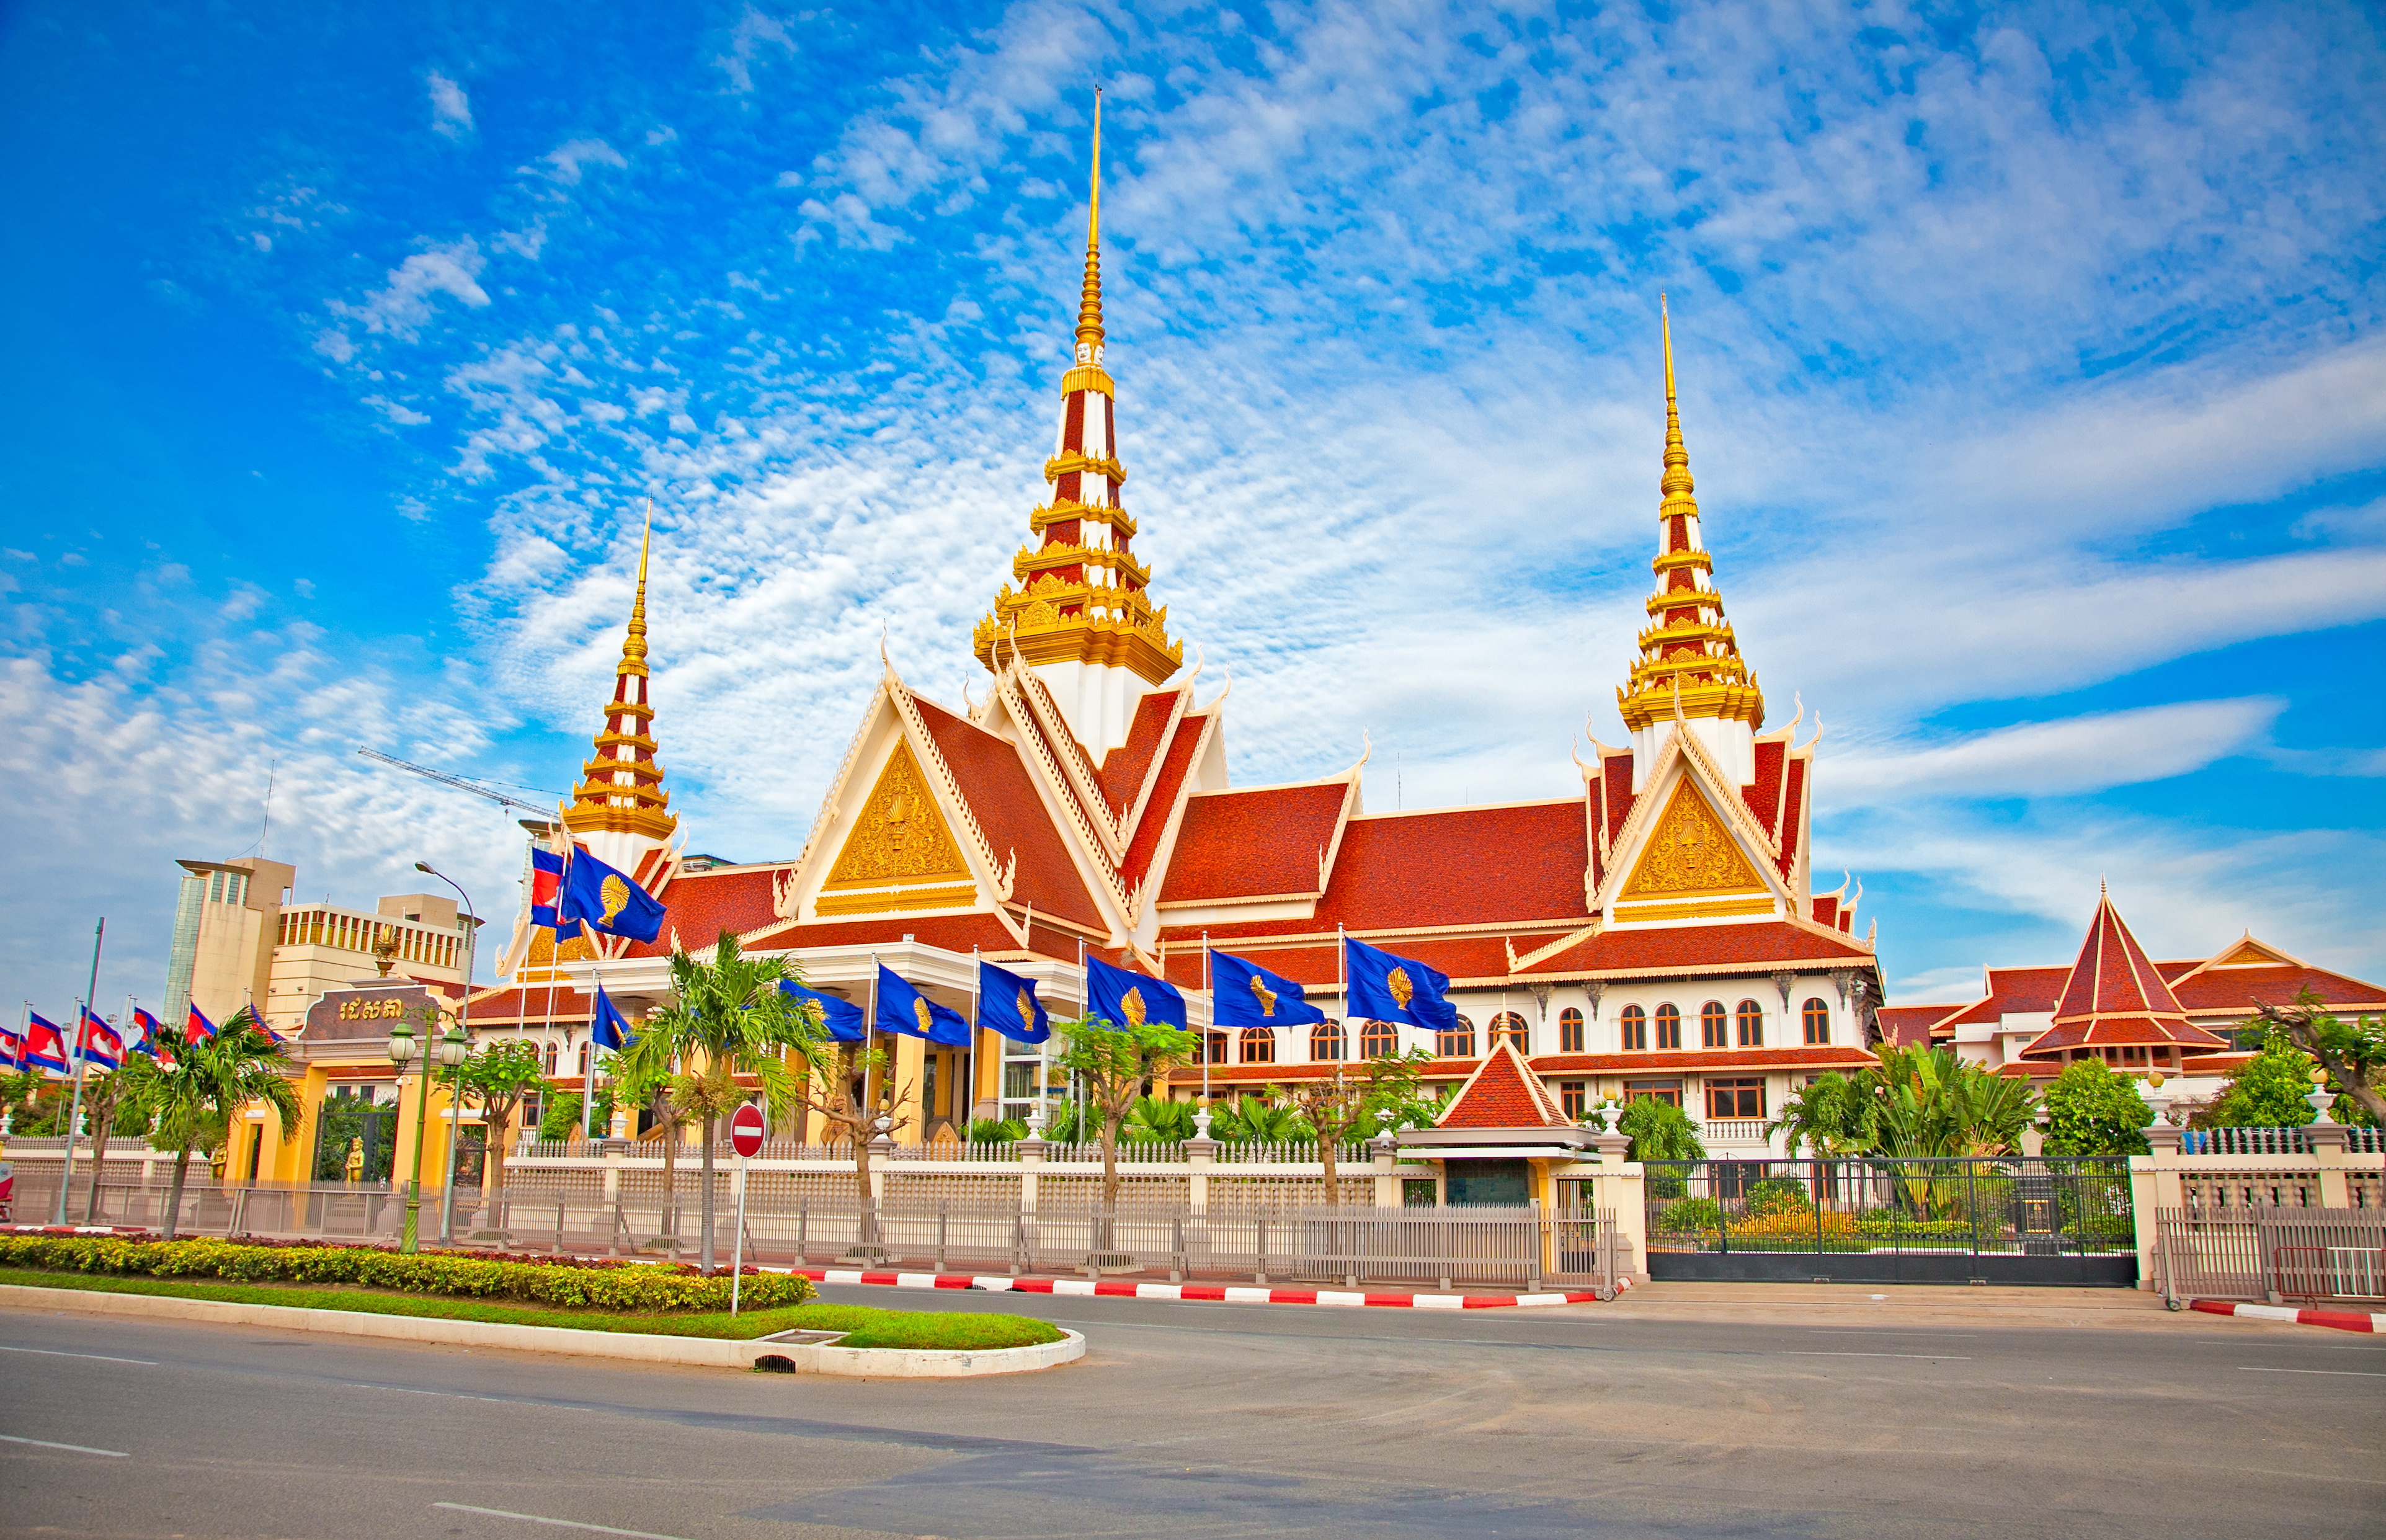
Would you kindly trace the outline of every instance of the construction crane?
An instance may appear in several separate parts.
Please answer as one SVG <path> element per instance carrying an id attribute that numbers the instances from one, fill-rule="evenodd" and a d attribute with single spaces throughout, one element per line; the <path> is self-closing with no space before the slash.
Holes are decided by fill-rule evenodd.
<path id="1" fill-rule="evenodd" d="M 539 817 L 543 821 L 552 821 L 554 807 L 532 804 L 494 790 L 479 783 L 401 759 L 367 746 L 360 746 L 357 751 L 359 756 L 414 774 L 446 786 L 476 795 L 508 808 L 518 808 Z"/>

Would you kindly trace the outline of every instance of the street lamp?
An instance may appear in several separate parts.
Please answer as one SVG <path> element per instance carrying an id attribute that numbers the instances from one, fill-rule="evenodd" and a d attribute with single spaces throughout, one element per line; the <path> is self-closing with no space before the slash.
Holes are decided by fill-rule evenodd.
<path id="1" fill-rule="evenodd" d="M 461 1064 L 466 1052 L 466 1041 L 460 1030 L 453 1030 L 431 1045 L 429 1052 L 418 1055 L 420 1045 L 412 1027 L 402 1020 L 392 1028 L 386 1051 L 402 1076 L 408 1063 L 421 1057 L 416 1143 L 400 1247 L 401 1252 L 413 1253 L 419 1250 L 420 1187 L 428 1098 L 433 1062 L 446 1069 Z"/>
<path id="2" fill-rule="evenodd" d="M 425 861 L 415 862 L 416 870 L 437 878 L 458 893 L 467 919 L 462 993 L 459 998 L 457 1025 L 441 1045 L 442 1064 L 459 1068 L 467 1052 L 469 1008 L 475 964 L 477 917 L 471 901 L 460 885 Z M 460 1133 L 460 1071 L 458 1068 L 451 1100 L 446 1163 L 446 1179 L 443 1195 L 441 1232 L 443 1244 L 452 1244 L 455 1181 L 458 1139 Z M 454 1045 L 455 1058 L 446 1058 L 450 1041 Z"/>

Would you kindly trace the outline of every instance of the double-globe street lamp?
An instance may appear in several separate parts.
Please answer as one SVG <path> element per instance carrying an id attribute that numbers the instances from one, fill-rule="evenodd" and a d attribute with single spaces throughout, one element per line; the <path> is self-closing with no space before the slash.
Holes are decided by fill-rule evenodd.
<path id="1" fill-rule="evenodd" d="M 462 902 L 466 919 L 462 995 L 458 998 L 457 1042 L 469 1044 L 469 1008 L 475 964 L 478 921 L 472 902 L 460 885 L 425 861 L 414 863 L 418 871 L 433 876 L 455 890 Z M 454 1192 L 458 1159 L 461 1105 L 460 1058 L 442 1062 L 457 1069 L 449 1110 L 446 1182 L 443 1191 L 441 1238 L 443 1245 L 453 1245 Z"/>
<path id="2" fill-rule="evenodd" d="M 387 1054 L 402 1074 L 408 1063 L 419 1057 L 421 1065 L 415 1147 L 399 1250 L 405 1253 L 418 1252 L 421 1167 L 428 1100 L 434 1058 L 442 1068 L 460 1066 L 468 1052 L 467 1039 L 460 1026 L 453 1029 L 421 1052 L 413 1028 L 402 1020 L 392 1028 Z"/>

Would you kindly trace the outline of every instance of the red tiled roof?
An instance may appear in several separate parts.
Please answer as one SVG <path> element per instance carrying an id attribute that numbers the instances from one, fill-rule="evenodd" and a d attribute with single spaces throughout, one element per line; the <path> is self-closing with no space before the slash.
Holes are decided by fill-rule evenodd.
<path id="1" fill-rule="evenodd" d="M 1803 800 L 1805 795 L 1808 763 L 1804 757 L 1791 756 L 1787 764 L 1779 834 L 1780 851 L 1778 869 L 1786 879 L 1794 870 L 1799 854 Z"/>
<path id="2" fill-rule="evenodd" d="M 1525 970 L 1533 977 L 1565 977 L 1595 974 L 1681 972 L 1716 967 L 1739 967 L 1791 962 L 1872 965 L 1873 956 L 1853 944 L 1823 937 L 1779 920 L 1759 922 L 1605 931 Z"/>
<path id="3" fill-rule="evenodd" d="M 2292 1003 L 2302 990 L 2308 988 L 2331 1007 L 2357 1007 L 2367 1010 L 2386 1009 L 2386 988 L 2342 974 L 2317 969 L 2284 967 L 2232 967 L 2209 970 L 2179 983 L 2173 995 L 2183 1009 L 2195 1014 L 2227 1013 L 2251 1017 L 2260 1003 L 2284 1005 Z"/>
<path id="4" fill-rule="evenodd" d="M 923 699 L 913 697 L 913 705 L 998 861 L 1018 857 L 1012 896 L 1048 913 L 1090 927 L 1100 923 L 1098 910 L 1015 746 Z"/>
<path id="5" fill-rule="evenodd" d="M 1317 907 L 1318 921 L 1365 930 L 1590 918 L 1582 883 L 1589 858 L 1583 805 L 1579 798 L 1554 802 L 1355 817 L 1348 822 L 1328 885 Z"/>
<path id="6" fill-rule="evenodd" d="M 1205 715 L 1187 714 L 1179 720 L 1159 766 L 1149 802 L 1146 806 L 1118 868 L 1122 886 L 1130 893 L 1147 877 L 1176 800 L 1192 771 L 1203 732 L 1211 720 Z M 1180 833 L 1178 851 L 1184 848 Z"/>
<path id="7" fill-rule="evenodd" d="M 1635 799 L 1631 787 L 1633 770 L 1633 757 L 1628 751 L 1603 757 L 1601 762 L 1601 789 L 1604 794 L 1604 831 L 1607 838 L 1612 842 L 1628 818 Z"/>
<path id="8" fill-rule="evenodd" d="M 1511 1044 L 1502 1042 L 1484 1060 L 1436 1120 L 1437 1128 L 1508 1128 L 1561 1126 L 1568 1122 Z"/>
<path id="9" fill-rule="evenodd" d="M 1180 691 L 1149 692 L 1141 697 L 1125 742 L 1106 755 L 1097 780 L 1114 815 L 1122 814 L 1133 805 L 1161 748 Z"/>
<path id="10" fill-rule="evenodd" d="M 1989 968 L 1990 1000 L 1997 1007 L 1997 1014 L 2051 1012 L 2054 1010 L 2071 970 L 2059 966 Z"/>
<path id="11" fill-rule="evenodd" d="M 830 946 L 863 946 L 898 942 L 908 935 L 919 944 L 963 953 L 974 946 L 988 952 L 1012 952 L 1021 949 L 1014 934 L 990 913 L 923 916 L 898 914 L 789 924 L 754 938 L 748 949 L 772 950 Z M 1075 936 L 1037 924 L 1031 937 L 1039 955 L 1074 961 Z"/>
<path id="12" fill-rule="evenodd" d="M 1812 918 L 1816 923 L 1834 928 L 1840 928 L 1838 922 L 1838 898 L 1836 895 L 1827 894 L 1815 896 L 1812 901 Z"/>
<path id="13" fill-rule="evenodd" d="M 1878 1007 L 1876 1015 L 1884 1040 L 1892 1046 L 1926 1046 L 1933 1035 L 1932 1028 L 1952 1015 L 1955 1008 L 1939 1005 Z"/>
<path id="14" fill-rule="evenodd" d="M 2180 1017 L 2166 1017 L 2139 1013 L 2123 1015 L 2110 1014 L 2059 1022 L 2036 1037 L 2018 1052 L 2023 1058 L 2046 1058 L 2068 1049 L 2084 1047 L 2177 1045 L 2186 1054 L 2220 1050 L 2230 1045 Z"/>
<path id="15" fill-rule="evenodd" d="M 696 953 L 712 948 L 723 929 L 741 933 L 771 922 L 775 913 L 773 882 L 786 868 L 760 868 L 715 872 L 680 872 L 659 895 L 667 913 L 662 927 L 652 943 L 632 943 L 624 956 L 647 957 L 669 955 L 674 932 L 683 945 Z"/>
<path id="16" fill-rule="evenodd" d="M 1743 800 L 1757 822 L 1768 834 L 1772 833 L 1785 787 L 1789 748 L 1784 742 L 1759 740 L 1754 746 L 1754 780 L 1741 790 Z"/>
<path id="17" fill-rule="evenodd" d="M 552 986 L 543 983 L 509 987 L 473 997 L 470 1009 L 471 1021 L 474 1027 L 553 1021 L 559 1023 L 584 1022 L 590 1018 L 593 997 L 559 982 Z"/>
<path id="18" fill-rule="evenodd" d="M 2139 1013 L 2178 1015 L 2180 1008 L 2167 984 L 2154 970 L 2107 895 L 2101 901 L 2055 1009 L 2055 1021 L 2088 1021 L 2103 1016 Z"/>
<path id="19" fill-rule="evenodd" d="M 1188 799 L 1159 901 L 1166 904 L 1317 893 L 1318 856 L 1333 847 L 1335 830 L 1353 789 L 1348 783 L 1331 783 L 1196 794 Z"/>
<path id="20" fill-rule="evenodd" d="M 1534 1070 L 1546 1074 L 1616 1073 L 1690 1070 L 1710 1073 L 1727 1073 L 1741 1070 L 1865 1068 L 1878 1062 L 1871 1052 L 1852 1046 L 1817 1045 L 1763 1049 L 1703 1050 L 1541 1056 L 1531 1060 Z"/>

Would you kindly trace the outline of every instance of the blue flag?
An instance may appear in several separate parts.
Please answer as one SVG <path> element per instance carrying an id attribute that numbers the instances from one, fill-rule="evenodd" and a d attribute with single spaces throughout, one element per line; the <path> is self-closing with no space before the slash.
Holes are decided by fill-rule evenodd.
<path id="1" fill-rule="evenodd" d="M 862 1008 L 842 999 L 814 991 L 791 980 L 780 980 L 778 986 L 781 992 L 800 1003 L 810 1003 L 817 1006 L 823 1016 L 828 1039 L 833 1042 L 857 1044 L 864 1042 L 867 1036 L 865 1013 Z"/>
<path id="2" fill-rule="evenodd" d="M 1180 991 L 1163 980 L 1121 969 L 1089 957 L 1086 960 L 1087 1014 L 1113 1024 L 1142 1025 L 1147 1020 L 1185 1029 L 1187 1025 L 1186 1000 Z"/>
<path id="3" fill-rule="evenodd" d="M 1455 1029 L 1458 1012 L 1443 996 L 1449 983 L 1448 976 L 1425 965 L 1345 937 L 1345 960 L 1349 990 L 1348 1014 L 1353 1018 L 1406 1022 L 1438 1031 Z"/>
<path id="4" fill-rule="evenodd" d="M 622 936 L 641 942 L 653 942 L 660 932 L 665 908 L 625 874 L 576 846 L 567 862 L 558 895 L 557 917 L 562 926 L 584 920 L 597 933 Z"/>
<path id="5" fill-rule="evenodd" d="M 1032 1044 L 1047 1041 L 1050 1035 L 1049 1016 L 1038 998 L 1036 983 L 985 961 L 979 962 L 979 1024 L 1014 1041 Z"/>
<path id="6" fill-rule="evenodd" d="M 557 908 L 564 864 L 562 855 L 549 850 L 534 847 L 531 853 L 531 894 L 530 924 L 553 930 L 559 929 Z"/>
<path id="7" fill-rule="evenodd" d="M 1210 954 L 1213 989 L 1213 1025 L 1222 1028 L 1268 1027 L 1318 1023 L 1326 1020 L 1325 1012 L 1305 1002 L 1303 986 L 1259 967 L 1247 959 L 1224 953 Z"/>
<path id="8" fill-rule="evenodd" d="M 875 1006 L 877 1029 L 919 1037 L 941 1045 L 965 1048 L 971 1045 L 969 1024 L 960 1012 L 929 1000 L 883 963 L 879 967 Z"/>
<path id="9" fill-rule="evenodd" d="M 636 1037 L 625 1017 L 610 1000 L 600 983 L 596 993 L 591 1020 L 591 1042 L 595 1048 L 621 1053 L 634 1045 Z"/>

